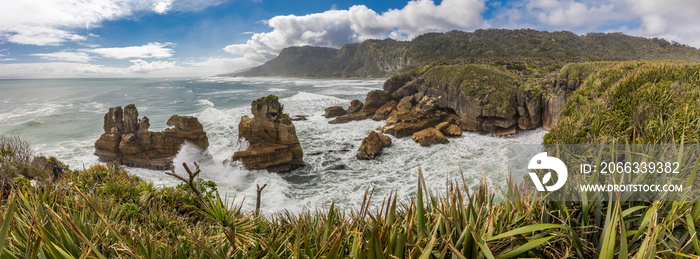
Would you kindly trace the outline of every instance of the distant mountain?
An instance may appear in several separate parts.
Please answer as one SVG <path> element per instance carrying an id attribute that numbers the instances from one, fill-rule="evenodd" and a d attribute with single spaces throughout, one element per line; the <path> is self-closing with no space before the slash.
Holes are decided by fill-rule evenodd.
<path id="1" fill-rule="evenodd" d="M 337 55 L 338 50 L 331 48 L 306 46 L 300 47 L 290 47 L 283 49 L 277 57 L 267 62 L 263 65 L 252 68 L 248 71 L 223 75 L 224 76 L 240 75 L 245 76 L 306 76 L 310 69 L 328 62 Z"/>
<path id="2" fill-rule="evenodd" d="M 658 60 L 680 60 L 700 62 L 700 49 L 656 38 L 651 39 L 626 35 L 619 33 L 592 33 L 582 36 L 566 31 L 550 32 L 527 29 L 514 30 L 502 29 L 485 29 L 472 32 L 454 31 L 443 33 L 428 33 L 417 37 L 410 41 L 397 41 L 392 39 L 378 40 L 368 40 L 360 44 L 346 44 L 340 50 L 310 46 L 285 48 L 277 57 L 262 65 L 245 72 L 227 75 L 254 76 L 341 77 L 386 77 L 437 61 L 461 60 L 471 63 L 489 63 L 501 60 L 552 60 L 564 63 L 580 61 Z"/>

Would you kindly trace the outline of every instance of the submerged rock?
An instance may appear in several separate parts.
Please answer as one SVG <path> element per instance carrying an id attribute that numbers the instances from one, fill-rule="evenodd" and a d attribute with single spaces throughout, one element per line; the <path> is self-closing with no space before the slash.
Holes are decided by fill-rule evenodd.
<path id="1" fill-rule="evenodd" d="M 265 169 L 271 172 L 288 172 L 304 165 L 303 158 L 303 153 L 297 137 L 295 127 L 288 115 L 283 113 L 277 96 L 271 95 L 258 99 L 252 102 L 251 111 L 254 117 L 243 116 L 239 124 L 239 141 L 244 149 L 235 152 L 232 158 L 233 161 L 240 161 L 249 169 Z"/>
<path id="2" fill-rule="evenodd" d="M 325 109 L 325 112 L 324 117 L 327 118 L 331 118 L 340 116 L 348 114 L 347 113 L 347 111 L 340 106 L 333 106 Z"/>
<path id="3" fill-rule="evenodd" d="M 337 164 L 339 165 L 335 165 L 328 168 L 325 170 L 348 170 L 347 166 L 343 164 Z"/>
<path id="4" fill-rule="evenodd" d="M 179 151 L 182 145 L 186 142 L 190 143 L 202 150 L 206 150 L 209 145 L 207 136 L 197 118 L 190 116 L 180 116 L 174 115 L 167 121 L 167 125 L 173 127 L 160 132 L 147 131 L 150 126 L 148 118 L 144 117 L 139 121 L 138 112 L 134 105 L 130 104 L 123 109 L 119 107 L 112 107 L 104 117 L 104 132 L 95 143 L 95 155 L 103 162 L 117 161 L 127 166 L 146 168 L 157 170 L 166 170 L 170 168 L 172 161 Z"/>
<path id="5" fill-rule="evenodd" d="M 308 115 L 296 115 L 290 119 L 293 121 L 304 121 L 308 119 Z"/>
<path id="6" fill-rule="evenodd" d="M 368 136 L 364 139 L 357 155 L 355 156 L 359 159 L 364 160 L 370 160 L 374 159 L 381 154 L 382 149 L 391 145 L 391 138 L 383 134 L 371 131 Z"/>

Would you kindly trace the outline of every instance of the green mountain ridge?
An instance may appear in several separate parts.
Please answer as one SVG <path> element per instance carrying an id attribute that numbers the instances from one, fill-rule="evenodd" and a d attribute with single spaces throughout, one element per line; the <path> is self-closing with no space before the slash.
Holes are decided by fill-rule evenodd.
<path id="1" fill-rule="evenodd" d="M 285 48 L 276 58 L 246 72 L 225 74 L 221 76 L 282 76 L 305 77 L 359 77 L 363 78 L 376 77 L 386 77 L 441 60 L 460 60 L 469 63 L 491 63 L 500 60 L 555 60 L 564 63 L 586 61 L 661 60 L 678 60 L 700 62 L 700 49 L 657 38 L 647 38 L 631 36 L 620 33 L 590 33 L 580 36 L 568 31 L 547 32 L 528 29 L 511 30 L 507 29 L 481 29 L 473 32 L 456 31 L 423 34 L 410 41 L 397 41 L 392 39 L 376 40 L 368 40 L 361 43 L 347 44 L 338 50 L 329 48 L 307 46 Z"/>
<path id="2" fill-rule="evenodd" d="M 235 76 L 239 75 L 254 76 L 297 76 L 305 74 L 309 67 L 315 67 L 324 63 L 336 56 L 339 50 L 331 48 L 306 46 L 302 46 L 300 47 L 290 47 L 283 49 L 277 57 L 260 66 L 252 68 L 250 70 L 238 73 L 236 72 L 225 74 L 219 76 Z"/>

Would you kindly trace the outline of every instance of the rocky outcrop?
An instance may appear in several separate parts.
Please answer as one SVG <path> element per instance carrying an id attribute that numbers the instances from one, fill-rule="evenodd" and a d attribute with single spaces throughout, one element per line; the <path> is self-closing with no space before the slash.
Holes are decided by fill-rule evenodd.
<path id="1" fill-rule="evenodd" d="M 547 99 L 546 104 L 544 108 L 543 115 L 543 129 L 550 130 L 554 127 L 560 122 L 561 118 L 561 111 L 563 110 L 566 98 L 564 94 L 551 94 Z"/>
<path id="2" fill-rule="evenodd" d="M 340 106 L 331 106 L 333 107 L 329 107 L 324 110 L 325 112 L 324 117 L 327 118 L 332 118 L 344 115 L 348 114 L 347 113 L 347 111 Z"/>
<path id="3" fill-rule="evenodd" d="M 459 126 L 456 125 L 452 123 L 446 121 L 437 125 L 435 128 L 446 136 L 455 137 L 461 136 L 462 135 L 462 131 Z"/>
<path id="4" fill-rule="evenodd" d="M 429 146 L 435 144 L 444 144 L 449 143 L 449 140 L 439 131 L 435 128 L 427 128 L 413 134 L 412 139 L 418 143 L 422 146 Z"/>
<path id="5" fill-rule="evenodd" d="M 450 110 L 459 116 L 466 130 L 495 132 L 497 127 L 506 128 L 517 123 L 515 106 L 516 100 L 516 84 L 512 79 L 508 82 L 506 74 L 497 74 L 486 78 L 500 77 L 504 79 L 489 79 L 503 85 L 499 87 L 490 85 L 488 80 L 483 82 L 486 86 L 480 87 L 474 86 L 474 90 L 470 89 L 466 91 L 460 86 L 452 85 L 452 81 L 428 80 L 418 77 L 408 83 L 394 93 L 393 97 L 404 98 L 413 95 L 415 100 L 422 100 L 425 96 L 434 99 L 436 107 L 445 110 Z M 446 66 L 446 70 L 455 69 L 454 76 L 437 68 L 440 73 L 446 73 L 448 78 L 461 78 L 465 76 L 463 71 L 473 69 L 475 74 L 481 73 L 484 68 L 477 66 L 461 65 L 457 67 Z M 428 73 L 439 73 L 428 69 Z M 463 81 L 473 80 L 471 78 L 467 78 Z M 482 82 L 477 81 L 480 85 Z"/>
<path id="6" fill-rule="evenodd" d="M 104 132 L 95 143 L 95 153 L 102 162 L 117 161 L 127 166 L 147 168 L 157 170 L 164 170 L 169 169 L 173 159 L 177 154 L 184 143 L 188 142 L 205 151 L 209 145 L 208 139 L 202 125 L 198 122 L 197 118 L 190 116 L 173 116 L 167 121 L 167 125 L 172 127 L 160 132 L 149 132 L 149 119 L 145 117 L 138 119 L 139 114 L 133 103 L 124 108 L 118 107 L 110 108 L 108 113 L 104 117 Z"/>
<path id="7" fill-rule="evenodd" d="M 379 90 L 375 90 L 368 93 L 365 100 L 365 104 L 362 107 L 361 111 L 369 116 L 374 115 L 374 113 L 384 105 L 391 100 L 391 95 L 386 91 Z M 352 108 L 352 103 L 351 106 Z"/>
<path id="8" fill-rule="evenodd" d="M 414 133 L 430 127 L 434 127 L 443 122 L 458 124 L 459 118 L 451 111 L 439 108 L 435 98 L 424 96 L 414 107 L 412 104 L 413 97 L 404 97 L 399 103 L 395 111 L 390 114 L 382 128 L 382 132 L 399 137 L 410 136 Z"/>
<path id="9" fill-rule="evenodd" d="M 251 112 L 254 118 L 243 116 L 239 124 L 239 151 L 235 152 L 232 158 L 233 161 L 241 161 L 246 168 L 251 169 L 265 169 L 271 172 L 288 172 L 304 165 L 303 158 L 303 152 L 296 134 L 295 127 L 288 115 L 283 113 L 282 107 L 279 102 L 277 96 L 271 95 L 258 99 L 252 102 Z"/>
<path id="10" fill-rule="evenodd" d="M 517 107 L 518 117 L 517 124 L 519 128 L 525 130 L 529 129 L 533 129 L 539 126 L 541 122 L 541 118 L 543 117 L 542 112 L 544 107 L 543 102 L 543 98 L 541 93 L 531 90 L 518 91 L 517 102 Z"/>
<path id="11" fill-rule="evenodd" d="M 331 124 L 336 124 L 345 123 L 356 120 L 363 120 L 374 116 L 376 111 L 383 107 L 385 104 L 391 100 L 391 96 L 388 92 L 380 90 L 376 90 L 368 93 L 365 100 L 366 103 L 364 104 L 360 101 L 356 99 L 352 101 L 350 106 L 347 110 L 347 115 L 337 117 L 333 120 L 328 122 Z M 331 108 L 334 108 L 330 106 L 327 110 Z"/>
<path id="12" fill-rule="evenodd" d="M 381 120 L 385 120 L 389 117 L 392 112 L 396 110 L 397 103 L 394 101 L 389 101 L 378 109 L 374 114 L 375 115 L 371 118 L 374 120 L 380 121 Z"/>
<path id="13" fill-rule="evenodd" d="M 516 129 L 515 125 L 507 129 L 499 129 L 497 133 L 498 138 L 499 137 L 512 135 L 516 133 Z"/>
<path id="14" fill-rule="evenodd" d="M 383 85 L 383 89 L 388 92 L 391 93 L 395 92 L 408 83 L 414 79 L 414 77 L 408 74 L 401 74 L 394 76 L 385 81 Z"/>
<path id="15" fill-rule="evenodd" d="M 391 145 L 391 138 L 383 134 L 371 131 L 367 137 L 363 139 L 363 141 L 358 153 L 357 153 L 356 157 L 361 160 L 370 160 L 374 159 L 381 154 L 382 149 Z"/>
<path id="16" fill-rule="evenodd" d="M 532 129 L 541 126 L 548 131 L 562 119 L 560 115 L 565 103 L 566 97 L 578 88 L 586 76 L 570 73 L 565 69 L 534 85 L 530 83 L 522 83 L 515 78 L 496 68 L 487 65 L 467 64 L 457 64 L 455 65 L 436 65 L 419 68 L 409 73 L 395 76 L 384 83 L 384 90 L 390 94 L 394 100 L 400 100 L 396 108 L 398 114 L 406 114 L 411 105 L 428 97 L 434 99 L 437 108 L 448 112 L 452 112 L 459 117 L 459 122 L 455 123 L 463 130 L 493 132 L 503 131 L 514 126 L 521 129 Z M 389 115 L 388 122 L 393 117 Z"/>
<path id="17" fill-rule="evenodd" d="M 351 103 L 350 107 L 346 110 L 348 114 L 350 114 L 358 112 L 363 108 L 363 103 L 360 101 L 356 99 L 352 100 Z"/>

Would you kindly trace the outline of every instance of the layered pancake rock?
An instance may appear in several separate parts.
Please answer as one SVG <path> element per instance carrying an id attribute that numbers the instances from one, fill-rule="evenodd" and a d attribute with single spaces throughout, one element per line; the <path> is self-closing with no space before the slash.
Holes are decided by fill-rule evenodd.
<path id="1" fill-rule="evenodd" d="M 159 132 L 148 131 L 150 126 L 148 117 L 138 118 L 138 111 L 132 103 L 123 109 L 119 107 L 112 107 L 104 117 L 104 132 L 95 143 L 95 153 L 102 162 L 117 161 L 124 165 L 159 170 L 166 170 L 170 168 L 173 160 L 186 141 L 203 150 L 207 150 L 209 144 L 207 136 L 197 118 L 190 116 L 182 116 L 174 115 L 167 121 L 167 125 L 172 127 Z"/>
<path id="2" fill-rule="evenodd" d="M 303 158 L 303 152 L 296 134 L 296 130 L 294 125 L 288 115 L 283 113 L 283 107 L 279 102 L 277 96 L 270 95 L 258 99 L 252 102 L 251 109 L 254 118 L 243 116 L 239 124 L 239 139 L 241 150 L 234 153 L 232 160 L 236 161 L 240 161 L 249 169 L 265 169 L 271 172 L 288 172 L 304 165 Z"/>

